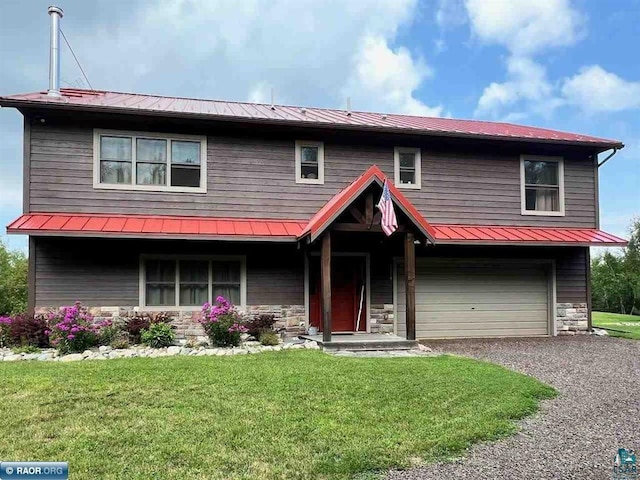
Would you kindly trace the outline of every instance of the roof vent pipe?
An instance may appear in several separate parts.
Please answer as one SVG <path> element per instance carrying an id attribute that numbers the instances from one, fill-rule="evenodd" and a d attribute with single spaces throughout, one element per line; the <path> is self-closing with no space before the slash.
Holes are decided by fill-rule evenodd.
<path id="1" fill-rule="evenodd" d="M 60 28 L 59 24 L 63 14 L 63 10 L 56 6 L 48 6 L 48 13 L 51 18 L 50 47 L 49 83 L 49 87 L 47 95 L 57 97 L 61 96 L 60 89 Z"/>

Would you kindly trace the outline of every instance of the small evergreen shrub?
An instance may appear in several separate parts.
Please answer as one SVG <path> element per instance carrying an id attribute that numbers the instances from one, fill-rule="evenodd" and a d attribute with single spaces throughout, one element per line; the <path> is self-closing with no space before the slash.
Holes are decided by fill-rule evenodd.
<path id="1" fill-rule="evenodd" d="M 271 331 L 276 321 L 275 316 L 271 314 L 259 314 L 261 315 L 256 315 L 252 318 L 246 321 L 245 325 L 247 329 L 247 333 L 254 337 L 257 341 L 263 333 Z"/>
<path id="2" fill-rule="evenodd" d="M 242 333 L 246 333 L 247 329 L 243 324 L 242 318 L 231 303 L 223 297 L 217 297 L 215 305 L 207 303 L 203 304 L 201 317 L 199 320 L 210 340 L 211 345 L 215 347 L 239 346 Z"/>
<path id="3" fill-rule="evenodd" d="M 162 322 L 158 323 L 152 323 L 148 328 L 141 331 L 141 339 L 142 343 L 154 348 L 159 348 L 171 346 L 173 344 L 175 336 L 172 326 L 167 323 Z"/>
<path id="4" fill-rule="evenodd" d="M 260 334 L 259 340 L 262 345 L 269 346 L 275 346 L 279 344 L 279 336 L 276 332 L 270 331 L 265 331 Z"/>

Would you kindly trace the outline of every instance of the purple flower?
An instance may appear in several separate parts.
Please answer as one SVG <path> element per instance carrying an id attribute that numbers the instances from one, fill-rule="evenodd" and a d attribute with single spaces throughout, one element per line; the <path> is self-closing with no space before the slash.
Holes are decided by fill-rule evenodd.
<path id="1" fill-rule="evenodd" d="M 51 331 L 47 329 L 47 330 L 44 331 L 44 333 L 47 337 L 48 336 L 51 334 Z"/>
<path id="2" fill-rule="evenodd" d="M 72 334 L 68 334 L 70 335 L 67 335 L 67 339 L 69 340 L 73 340 L 75 337 L 76 336 Z"/>

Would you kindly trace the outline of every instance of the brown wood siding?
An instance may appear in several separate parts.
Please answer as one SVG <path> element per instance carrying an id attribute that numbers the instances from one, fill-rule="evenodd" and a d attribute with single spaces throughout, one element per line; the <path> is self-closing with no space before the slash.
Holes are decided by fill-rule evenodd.
<path id="1" fill-rule="evenodd" d="M 585 257 L 588 248 L 582 247 L 567 250 L 564 255 L 558 257 L 556 263 L 557 303 L 587 303 L 588 288 L 587 283 L 587 273 Z"/>
<path id="2" fill-rule="evenodd" d="M 94 212 L 273 218 L 308 219 L 333 195 L 350 183 L 372 164 L 376 164 L 393 179 L 393 143 L 383 144 L 372 136 L 372 143 L 345 143 L 344 138 L 325 142 L 325 185 L 296 184 L 294 170 L 294 142 L 297 137 L 285 138 L 281 135 L 263 138 L 242 133 L 232 136 L 208 135 L 208 189 L 206 194 L 194 194 L 101 190 L 93 188 L 93 129 L 62 124 L 34 124 L 31 129 L 29 210 L 33 212 Z M 571 227 L 596 227 L 595 169 L 588 155 L 571 153 L 565 156 L 565 191 L 566 217 L 521 216 L 520 211 L 520 166 L 518 153 L 493 153 L 485 147 L 476 153 L 457 153 L 451 145 L 445 154 L 427 145 L 422 145 L 422 190 L 404 190 L 406 195 L 429 221 L 436 223 L 515 225 L 549 225 Z M 201 129 L 187 133 L 212 133 Z M 142 123 L 137 130 L 146 130 Z"/>
<path id="3" fill-rule="evenodd" d="M 137 306 L 139 302 L 139 259 L 141 254 L 202 255 L 247 255 L 247 304 L 252 305 L 272 304 L 279 305 L 304 305 L 304 268 L 303 257 L 292 246 L 265 244 L 234 244 L 218 242 L 191 242 L 81 239 L 36 238 L 36 306 L 41 307 L 60 306 L 80 301 L 90 306 Z"/>

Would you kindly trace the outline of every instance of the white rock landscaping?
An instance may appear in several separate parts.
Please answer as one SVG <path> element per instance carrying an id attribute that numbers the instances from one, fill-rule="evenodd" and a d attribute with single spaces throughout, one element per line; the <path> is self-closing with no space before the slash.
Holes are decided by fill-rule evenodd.
<path id="1" fill-rule="evenodd" d="M 14 353 L 8 348 L 0 348 L 0 361 L 23 361 L 27 360 L 48 361 L 63 361 L 102 360 L 122 358 L 152 358 L 178 356 L 218 356 L 256 354 L 266 352 L 273 352 L 296 349 L 312 349 L 316 350 L 320 348 L 317 342 L 305 340 L 304 342 L 290 343 L 281 343 L 275 346 L 264 346 L 256 342 L 245 342 L 238 347 L 226 348 L 175 346 L 163 348 L 153 348 L 142 345 L 137 345 L 124 349 L 114 349 L 109 346 L 102 346 L 79 353 L 73 353 L 61 356 L 57 350 L 50 348 L 42 349 L 40 353 Z"/>

